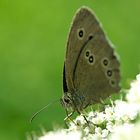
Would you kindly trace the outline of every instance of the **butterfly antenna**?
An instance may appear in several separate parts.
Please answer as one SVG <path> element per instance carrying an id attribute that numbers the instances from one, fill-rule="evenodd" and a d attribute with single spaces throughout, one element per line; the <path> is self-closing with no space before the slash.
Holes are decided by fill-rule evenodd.
<path id="1" fill-rule="evenodd" d="M 54 103 L 58 102 L 60 100 L 57 100 L 59 99 L 55 100 L 51 102 L 45 106 L 35 113 L 33 114 L 30 120 L 30 123 L 32 123 L 32 122 L 37 115 L 45 109 Z"/>

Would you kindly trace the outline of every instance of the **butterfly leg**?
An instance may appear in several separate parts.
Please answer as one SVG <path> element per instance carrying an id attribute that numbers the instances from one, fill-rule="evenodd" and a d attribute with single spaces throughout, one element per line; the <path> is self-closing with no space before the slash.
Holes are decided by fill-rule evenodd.
<path id="1" fill-rule="evenodd" d="M 66 112 L 67 115 L 64 120 L 66 125 L 67 126 L 68 126 L 66 122 L 68 120 L 69 120 L 75 124 L 76 126 L 76 124 L 71 118 L 71 117 L 74 113 L 74 111 L 70 113 L 68 113 L 67 109 Z"/>
<path id="2" fill-rule="evenodd" d="M 81 115 L 84 117 L 84 118 L 87 124 L 89 125 L 89 122 L 84 114 Z"/>
<path id="3" fill-rule="evenodd" d="M 89 126 L 89 122 L 84 114 L 78 111 L 77 111 L 80 116 L 81 114 L 84 118 L 88 126 Z"/>

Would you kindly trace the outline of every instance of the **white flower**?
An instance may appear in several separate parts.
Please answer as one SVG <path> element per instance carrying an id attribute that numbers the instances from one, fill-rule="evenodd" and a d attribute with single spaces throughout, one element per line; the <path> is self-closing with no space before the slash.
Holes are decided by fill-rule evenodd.
<path id="1" fill-rule="evenodd" d="M 136 105 L 135 104 L 131 104 L 124 101 L 118 101 L 118 100 L 114 103 L 116 103 L 116 105 L 114 109 L 115 110 L 115 114 L 116 118 L 121 119 L 124 121 L 126 121 L 126 122 L 130 120 L 134 120 L 136 117 L 138 113 L 138 109 Z"/>
<path id="2" fill-rule="evenodd" d="M 56 139 L 66 140 L 108 140 L 106 139 L 113 140 L 132 140 L 130 139 L 136 140 L 140 139 L 140 133 L 139 135 L 140 127 L 140 122 L 138 123 L 137 124 L 139 118 L 140 110 L 140 73 L 137 77 L 137 80 L 133 81 L 131 85 L 131 89 L 127 91 L 128 93 L 126 96 L 126 101 L 118 100 L 114 102 L 113 106 L 105 106 L 105 110 L 101 112 L 97 112 L 97 111 L 94 112 L 92 111 L 87 114 L 86 115 L 86 119 L 81 115 L 71 122 L 69 122 L 69 129 L 63 129 L 51 132 L 46 133 L 46 135 L 39 138 L 39 140 L 58 140 Z M 88 121 L 89 123 L 86 122 Z"/>
<path id="3" fill-rule="evenodd" d="M 91 121 L 93 118 L 97 116 L 97 112 L 94 112 L 92 111 L 88 113 L 88 118 L 87 119 Z"/>
<path id="4" fill-rule="evenodd" d="M 115 119 L 114 111 L 114 107 L 109 107 L 108 105 L 105 109 L 106 116 L 105 116 L 107 121 L 111 121 Z"/>
<path id="5" fill-rule="evenodd" d="M 65 130 L 59 130 L 57 131 L 45 133 L 47 134 L 39 138 L 39 140 L 81 140 L 81 133 L 78 131 L 74 131 L 68 132 Z"/>
<path id="6" fill-rule="evenodd" d="M 95 133 L 99 134 L 100 133 L 101 135 L 102 129 L 100 127 L 96 127 L 95 129 Z"/>
<path id="7" fill-rule="evenodd" d="M 113 132 L 114 130 L 114 126 L 115 128 L 114 123 L 109 121 L 108 123 L 107 121 L 106 127 L 108 131 Z"/>
<path id="8" fill-rule="evenodd" d="M 114 133 L 113 132 L 109 139 L 110 140 L 139 140 L 140 138 L 139 132 L 140 134 L 139 129 L 140 131 L 140 123 L 138 123 L 138 124 L 134 126 L 135 125 L 130 124 L 126 124 L 119 126 L 115 128 Z"/>
<path id="9" fill-rule="evenodd" d="M 90 120 L 95 124 L 100 124 L 104 122 L 105 120 L 105 114 L 102 112 L 98 112 L 96 116 L 95 117 L 93 116 L 94 117 Z"/>
<path id="10" fill-rule="evenodd" d="M 100 133 L 95 133 L 91 138 L 90 136 L 91 139 L 89 140 L 102 140 L 102 137 Z"/>
<path id="11" fill-rule="evenodd" d="M 136 80 L 131 83 L 131 86 L 130 90 L 129 90 L 127 95 L 126 98 L 128 101 L 129 102 L 131 102 L 136 103 L 140 105 L 140 75 L 139 73 L 136 77 Z"/>
<path id="12" fill-rule="evenodd" d="M 102 138 L 106 138 L 108 136 L 109 132 L 107 129 L 103 129 L 102 132 Z"/>

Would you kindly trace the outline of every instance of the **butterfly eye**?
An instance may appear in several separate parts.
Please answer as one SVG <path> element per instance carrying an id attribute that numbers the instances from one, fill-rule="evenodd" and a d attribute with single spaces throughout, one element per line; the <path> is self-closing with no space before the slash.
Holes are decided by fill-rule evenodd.
<path id="1" fill-rule="evenodd" d="M 86 55 L 85 53 L 86 57 L 88 57 L 90 53 L 89 51 L 86 51 Z"/>
<path id="2" fill-rule="evenodd" d="M 114 85 L 115 85 L 115 81 L 113 80 L 111 80 L 111 84 Z"/>
<path id="3" fill-rule="evenodd" d="M 83 38 L 84 34 L 84 29 L 82 28 L 78 30 L 78 36 L 81 40 Z"/>
<path id="4" fill-rule="evenodd" d="M 90 57 L 89 55 L 89 63 L 91 63 L 91 65 L 94 61 L 94 58 L 92 54 Z"/>
<path id="5" fill-rule="evenodd" d="M 112 71 L 110 70 L 107 71 L 107 76 L 111 77 L 112 75 Z"/>
<path id="6" fill-rule="evenodd" d="M 90 34 L 88 38 L 88 40 L 91 40 L 93 38 L 93 34 Z"/>
<path id="7" fill-rule="evenodd" d="M 83 37 L 83 31 L 81 29 L 79 32 L 79 37 Z"/>
<path id="8" fill-rule="evenodd" d="M 108 61 L 109 60 L 105 59 L 103 61 L 104 66 L 107 66 L 108 65 Z"/>
<path id="9" fill-rule="evenodd" d="M 108 58 L 106 58 L 106 57 L 101 60 L 101 64 L 105 69 L 108 65 L 109 67 L 109 62 L 110 62 Z"/>
<path id="10" fill-rule="evenodd" d="M 110 84 L 113 88 L 115 86 L 116 82 L 114 80 L 110 80 Z"/>

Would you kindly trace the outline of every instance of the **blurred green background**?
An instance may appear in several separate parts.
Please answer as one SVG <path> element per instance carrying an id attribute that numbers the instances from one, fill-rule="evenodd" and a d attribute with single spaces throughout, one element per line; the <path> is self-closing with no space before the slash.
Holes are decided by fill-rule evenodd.
<path id="1" fill-rule="evenodd" d="M 47 0 L 23 0 L 25 1 L 17 0 L 0 0 L 0 140 L 21 140 L 26 139 L 26 134 L 27 134 L 33 131 L 39 131 L 43 125 L 47 131 L 48 130 L 52 129 L 54 124 L 62 126 L 64 124 L 63 120 L 65 116 L 64 110 L 59 103 L 54 104 L 42 112 L 30 125 L 29 120 L 32 114 L 50 102 L 61 97 L 63 93 L 62 88 L 62 74 L 66 42 L 69 29 L 72 18 L 75 12 L 80 6 L 84 5 L 88 6 L 95 11 L 110 39 L 116 47 L 116 49 L 121 59 L 122 83 L 123 87 L 128 87 L 130 81 L 135 78 L 135 75 L 139 72 L 140 66 L 140 47 L 139 43 L 140 37 L 140 0 L 119 0 L 115 1 L 109 0 L 58 0 L 53 1 Z"/>

